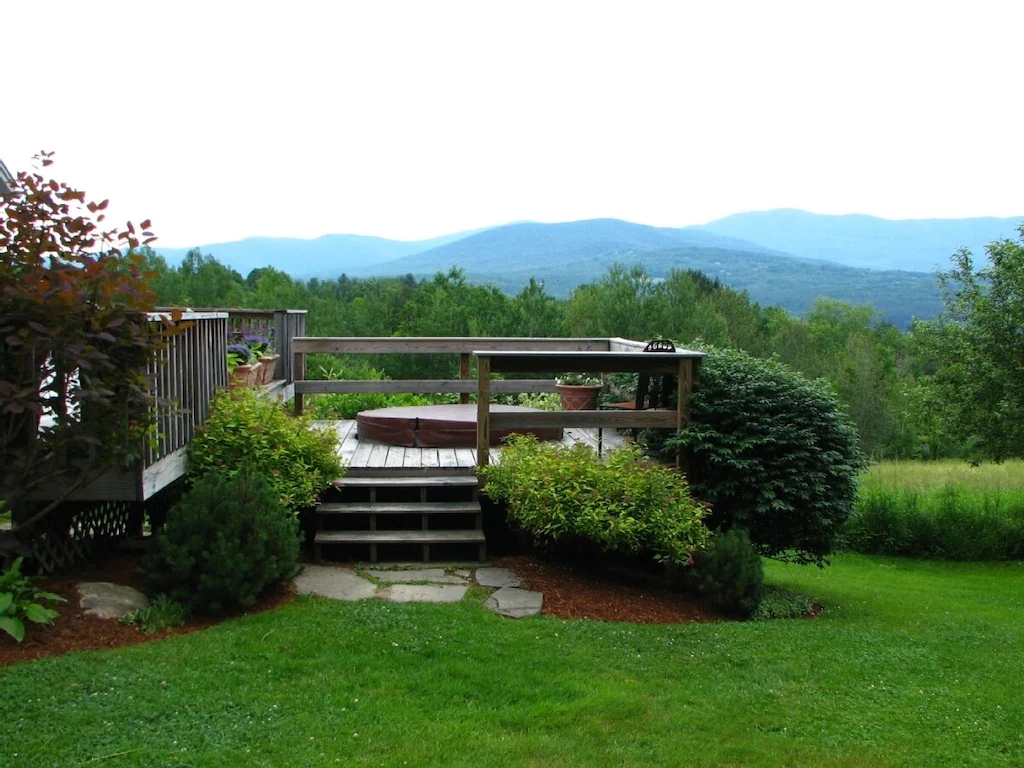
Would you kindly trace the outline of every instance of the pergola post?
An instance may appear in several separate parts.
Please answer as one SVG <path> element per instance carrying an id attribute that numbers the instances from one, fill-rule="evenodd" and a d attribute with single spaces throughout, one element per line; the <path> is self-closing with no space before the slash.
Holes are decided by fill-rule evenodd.
<path id="1" fill-rule="evenodd" d="M 477 468 L 487 467 L 489 461 L 490 431 L 490 412 L 489 408 L 490 390 L 490 373 L 491 363 L 490 356 L 483 355 L 478 357 L 477 419 Z"/>

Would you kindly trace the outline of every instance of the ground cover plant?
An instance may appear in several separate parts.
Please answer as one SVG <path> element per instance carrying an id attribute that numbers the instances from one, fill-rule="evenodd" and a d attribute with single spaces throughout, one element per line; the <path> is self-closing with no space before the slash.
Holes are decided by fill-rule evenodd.
<path id="1" fill-rule="evenodd" d="M 949 460 L 933 462 L 884 462 L 874 465 L 862 479 L 853 514 L 842 530 L 841 541 L 843 547 L 854 551 L 962 560 L 1024 559 L 1024 462 L 1019 460 L 996 464 L 973 465 L 967 462 Z"/>
<path id="2" fill-rule="evenodd" d="M 670 451 L 683 450 L 687 458 L 687 473 L 694 496 L 712 505 L 706 522 L 713 529 L 745 528 L 762 555 L 796 562 L 823 564 L 833 548 L 835 536 L 852 512 L 858 474 L 863 464 L 856 433 L 834 396 L 822 383 L 810 381 L 778 361 L 758 359 L 738 350 L 712 349 L 703 362 L 690 405 L 691 421 L 665 444 Z"/>
<path id="3" fill-rule="evenodd" d="M 819 765 L 824 766 L 1015 765 L 1024 751 L 1024 708 L 1017 661 L 1024 652 L 1024 607 L 1017 564 L 943 563 L 838 554 L 828 570 L 765 563 L 767 582 L 810 595 L 827 610 L 814 620 L 644 625 L 548 619 L 503 620 L 470 601 L 451 605 L 394 604 L 376 600 L 349 604 L 305 597 L 277 610 L 234 620 L 202 632 L 115 651 L 75 654 L 0 669 L 0 734 L 6 765 L 86 765 L 90 760 L 109 765 L 444 765 Z"/>
<path id="4" fill-rule="evenodd" d="M 282 504 L 293 511 L 313 505 L 321 492 L 333 481 L 342 477 L 344 470 L 336 453 L 336 434 L 332 431 L 312 428 L 310 417 L 293 417 L 277 402 L 262 397 L 253 390 L 241 389 L 217 393 L 213 401 L 210 414 L 202 428 L 189 444 L 189 477 L 195 480 L 212 471 L 232 476 L 246 469 L 259 474 L 278 495 Z"/>
<path id="5" fill-rule="evenodd" d="M 8 569 L 0 570 L 0 629 L 18 642 L 24 639 L 26 631 L 26 622 L 38 624 L 48 624 L 58 617 L 58 612 L 49 606 L 64 599 L 58 595 L 41 589 L 32 583 L 32 579 L 21 572 L 23 557 L 17 557 Z"/>
<path id="6" fill-rule="evenodd" d="M 502 461 L 483 470 L 486 495 L 507 505 L 509 521 L 543 544 L 555 544 L 571 538 L 591 543 L 603 551 L 653 556 L 656 560 L 684 564 L 695 549 L 706 543 L 710 534 L 702 521 L 706 510 L 691 498 L 684 478 L 672 470 L 642 458 L 639 447 L 627 446 L 601 457 L 581 442 L 567 448 L 559 444 L 541 442 L 531 435 L 512 436 L 502 451 Z"/>

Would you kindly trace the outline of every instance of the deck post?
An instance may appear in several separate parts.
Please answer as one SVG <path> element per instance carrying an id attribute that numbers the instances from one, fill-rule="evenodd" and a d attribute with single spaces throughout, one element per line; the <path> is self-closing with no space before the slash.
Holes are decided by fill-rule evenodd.
<path id="1" fill-rule="evenodd" d="M 490 431 L 490 415 L 489 411 L 490 389 L 490 355 L 478 356 L 477 448 L 477 464 L 479 468 L 487 467 L 489 461 Z"/>
<path id="2" fill-rule="evenodd" d="M 305 367 L 305 353 L 297 350 L 294 354 L 294 360 L 292 374 L 292 380 L 296 382 L 304 380 L 306 372 Z M 303 393 L 296 391 L 293 398 L 294 406 L 294 416 L 302 415 L 303 411 Z"/>
<path id="3" fill-rule="evenodd" d="M 677 380 L 677 398 L 676 431 L 678 432 L 689 419 L 689 399 L 693 388 L 694 372 L 694 360 L 689 358 L 679 360 L 679 368 Z M 676 463 L 677 468 L 685 472 L 687 468 L 682 449 L 677 452 Z"/>
<path id="4" fill-rule="evenodd" d="M 464 352 L 460 354 L 460 380 L 468 380 L 470 376 L 470 357 L 469 353 Z M 459 404 L 469 404 L 469 393 L 465 392 L 460 394 Z"/>

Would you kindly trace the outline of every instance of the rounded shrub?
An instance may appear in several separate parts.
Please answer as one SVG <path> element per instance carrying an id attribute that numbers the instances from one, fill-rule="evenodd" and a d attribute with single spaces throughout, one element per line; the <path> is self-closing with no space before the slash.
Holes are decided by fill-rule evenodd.
<path id="1" fill-rule="evenodd" d="M 693 554 L 692 563 L 686 571 L 686 581 L 689 588 L 720 609 L 747 617 L 754 613 L 760 604 L 763 588 L 763 569 L 760 555 L 752 544 L 748 532 L 742 529 L 734 528 L 714 536 L 707 546 Z"/>
<path id="2" fill-rule="evenodd" d="M 656 559 L 681 564 L 687 561 L 692 551 L 706 542 L 710 533 L 703 523 L 704 508 L 691 499 L 685 478 L 673 470 L 643 458 L 639 448 L 632 446 L 612 451 L 603 461 L 589 448 L 579 442 L 568 449 L 556 443 L 542 443 L 532 436 L 513 436 L 502 451 L 501 463 L 482 470 L 487 483 L 483 489 L 488 496 L 507 505 L 509 519 L 542 543 L 553 543 L 575 536 L 593 543 L 603 551 L 651 555 Z"/>
<path id="3" fill-rule="evenodd" d="M 758 359 L 737 350 L 712 349 L 701 367 L 690 403 L 691 421 L 664 445 L 670 450 L 682 449 L 687 456 L 689 484 L 695 496 L 712 504 L 707 524 L 714 529 L 745 528 L 761 555 L 803 563 L 825 564 L 837 533 L 851 513 L 856 494 L 858 476 L 864 465 L 856 431 L 824 382 L 811 382 L 776 360 Z"/>
<path id="4" fill-rule="evenodd" d="M 267 586 L 293 577 L 297 570 L 300 537 L 297 519 L 283 505 L 277 493 L 255 472 L 247 470 L 230 477 L 214 471 L 198 479 L 191 490 L 169 511 L 165 525 L 149 544 L 140 572 L 149 595 L 164 594 L 199 614 L 216 615 L 250 606 Z"/>
<path id="5" fill-rule="evenodd" d="M 294 511 L 315 504 L 319 493 L 343 475 L 344 469 L 336 452 L 336 436 L 333 431 L 312 428 L 310 417 L 291 417 L 280 404 L 260 396 L 250 388 L 221 392 L 214 398 L 210 414 L 202 428 L 189 445 L 189 478 L 196 479 L 212 471 L 231 476 L 246 468 L 261 476 L 286 508 Z"/>

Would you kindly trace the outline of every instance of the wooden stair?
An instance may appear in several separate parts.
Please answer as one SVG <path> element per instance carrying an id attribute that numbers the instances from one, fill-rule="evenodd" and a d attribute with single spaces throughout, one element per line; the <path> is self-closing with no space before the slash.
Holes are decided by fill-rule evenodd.
<path id="1" fill-rule="evenodd" d="M 473 548 L 482 563 L 487 557 L 477 479 L 473 475 L 427 476 L 396 473 L 388 476 L 352 477 L 335 482 L 332 494 L 338 499 L 324 500 L 316 509 L 316 532 L 314 540 L 314 555 L 317 562 L 323 562 L 325 548 L 344 544 L 351 552 L 352 547 L 368 547 L 368 562 L 378 562 L 379 547 L 396 545 L 417 546 L 424 562 L 430 562 L 432 545 L 458 545 L 463 548 Z"/>

